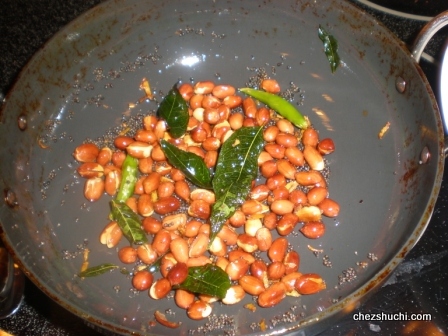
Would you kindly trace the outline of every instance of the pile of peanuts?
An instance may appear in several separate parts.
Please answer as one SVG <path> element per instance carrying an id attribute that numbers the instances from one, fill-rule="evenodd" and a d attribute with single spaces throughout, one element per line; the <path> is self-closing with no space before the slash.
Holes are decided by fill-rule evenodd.
<path id="1" fill-rule="evenodd" d="M 196 320 L 209 316 L 212 311 L 212 304 L 218 298 L 195 294 L 183 289 L 175 289 L 187 276 L 188 268 L 212 263 L 226 272 L 233 284 L 222 301 L 226 305 L 240 302 L 246 294 L 256 296 L 259 307 L 273 307 L 288 295 L 296 296 L 316 293 L 325 288 L 325 281 L 317 274 L 299 272 L 300 255 L 289 246 L 287 238 L 299 224 L 301 233 L 309 239 L 320 238 L 326 230 L 321 216 L 334 217 L 340 212 L 338 203 L 328 197 L 327 182 L 323 172 L 326 168 L 324 156 L 333 152 L 335 147 L 331 139 L 320 139 L 316 129 L 297 130 L 290 122 L 264 106 L 258 106 L 252 98 L 242 98 L 231 85 L 216 85 L 210 81 L 202 81 L 195 84 L 185 83 L 178 87 L 182 97 L 188 102 L 190 116 L 186 135 L 177 139 L 171 138 L 165 122 L 152 115 L 144 116 L 142 129 L 137 130 L 134 136 L 120 135 L 114 139 L 115 148 L 98 148 L 94 143 L 85 143 L 75 149 L 74 157 L 81 163 L 77 170 L 80 175 L 86 178 L 84 193 L 89 201 L 96 201 L 105 193 L 113 197 L 120 185 L 122 164 L 127 154 L 138 159 L 139 175 L 133 195 L 125 203 L 142 218 L 142 227 L 147 234 L 150 242 L 137 246 L 117 247 L 123 235 L 117 223 L 113 221 L 107 224 L 100 235 L 100 242 L 110 248 L 117 248 L 119 260 L 126 264 L 136 264 L 132 284 L 139 291 L 147 290 L 150 297 L 157 300 L 165 297 L 174 289 L 175 304 L 186 310 L 189 317 Z M 263 126 L 265 146 L 258 159 L 261 184 L 254 184 L 247 199 L 225 224 L 209 247 L 210 225 L 208 221 L 215 198 L 213 191 L 197 188 L 185 180 L 184 174 L 169 164 L 159 144 L 159 139 L 166 139 L 179 148 L 201 156 L 209 169 L 216 165 L 221 144 L 236 130 L 245 126 Z M 266 79 L 260 83 L 265 91 L 277 93 L 281 90 L 276 80 Z M 160 276 L 149 272 L 146 268 L 161 257 Z M 260 252 L 265 252 L 267 258 L 262 258 Z"/>

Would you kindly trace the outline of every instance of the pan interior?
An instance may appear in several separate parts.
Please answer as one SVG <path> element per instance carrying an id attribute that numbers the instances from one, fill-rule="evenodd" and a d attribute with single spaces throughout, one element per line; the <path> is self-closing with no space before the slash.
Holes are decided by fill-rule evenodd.
<path id="1" fill-rule="evenodd" d="M 291 237 L 291 244 L 301 257 L 300 272 L 321 274 L 327 283 L 327 290 L 316 295 L 286 298 L 278 307 L 251 312 L 243 307 L 251 298 L 236 306 L 214 305 L 214 314 L 230 316 L 237 334 L 260 333 L 258 323 L 264 318 L 274 330 L 294 329 L 303 324 L 314 324 L 340 310 L 347 304 L 357 299 L 396 263 L 421 235 L 432 210 L 441 179 L 441 125 L 434 99 L 425 81 L 404 47 L 374 20 L 343 1 L 277 1 L 260 4 L 248 1 L 202 1 L 198 2 L 129 0 L 104 3 L 76 20 L 60 32 L 33 59 L 22 73 L 3 108 L 0 137 L 2 160 L 2 189 L 16 194 L 17 206 L 3 204 L 0 211 L 4 238 L 26 272 L 44 291 L 64 306 L 83 317 L 118 332 L 148 333 L 162 335 L 171 331 L 161 326 L 149 327 L 154 311 L 171 309 L 174 314 L 171 318 L 183 322 L 179 333 L 187 333 L 206 324 L 188 319 L 184 311 L 176 307 L 173 300 L 154 301 L 145 294 L 132 292 L 130 278 L 121 271 L 85 280 L 75 277 L 82 265 L 84 250 L 88 248 L 90 266 L 106 262 L 117 263 L 116 251 L 102 246 L 98 240 L 99 234 L 108 221 L 108 198 L 92 204 L 83 198 L 83 182 L 75 172 L 76 164 L 72 156 L 74 148 L 88 138 L 96 139 L 121 122 L 122 117 L 148 113 L 157 109 L 155 102 L 139 101 L 143 94 L 139 87 L 142 78 L 147 78 L 160 99 L 177 81 L 210 80 L 242 88 L 260 68 L 286 88 L 293 83 L 301 89 L 294 98 L 320 133 L 321 138 L 330 137 L 335 141 L 337 151 L 327 158 L 330 168 L 330 196 L 341 204 L 341 214 L 335 219 L 325 219 L 327 230 L 323 238 L 311 241 L 299 235 Z M 316 32 L 320 24 L 337 39 L 343 64 L 333 75 Z M 420 153 L 426 147 L 431 151 L 431 161 L 420 165 Z M 396 81 L 403 79 L 407 87 L 402 94 L 396 88 Z M 390 127 L 381 140 L 377 135 L 388 122 Z M 18 120 L 26 120 L 26 130 L 18 128 Z M 210 328 L 209 334 L 219 334 L 223 330 Z M 309 246 L 324 252 L 315 254 Z"/>

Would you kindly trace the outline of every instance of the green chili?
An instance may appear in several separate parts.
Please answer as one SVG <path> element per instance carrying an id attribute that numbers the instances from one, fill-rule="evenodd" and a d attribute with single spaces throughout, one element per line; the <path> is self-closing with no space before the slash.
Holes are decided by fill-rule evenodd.
<path id="1" fill-rule="evenodd" d="M 258 90 L 250 88 L 241 88 L 238 90 L 250 96 L 263 103 L 291 122 L 296 126 L 302 129 L 308 128 L 308 122 L 306 118 L 289 102 L 280 96 L 263 91 Z"/>
<path id="2" fill-rule="evenodd" d="M 122 168 L 122 177 L 119 189 L 116 198 L 116 202 L 124 202 L 133 195 L 136 182 L 138 178 L 138 159 L 135 158 L 129 155 L 127 155 L 123 163 Z"/>

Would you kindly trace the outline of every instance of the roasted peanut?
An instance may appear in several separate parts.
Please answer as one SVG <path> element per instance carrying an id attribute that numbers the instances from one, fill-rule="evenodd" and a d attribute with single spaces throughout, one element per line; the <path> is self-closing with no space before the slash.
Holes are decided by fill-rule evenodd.
<path id="1" fill-rule="evenodd" d="M 238 107 L 242 103 L 242 99 L 240 96 L 236 95 L 232 95 L 225 97 L 223 100 L 223 104 L 231 109 Z"/>
<path id="2" fill-rule="evenodd" d="M 307 195 L 308 203 L 311 205 L 317 205 L 323 201 L 328 195 L 328 191 L 326 188 L 322 187 L 314 187 L 308 191 Z"/>
<path id="3" fill-rule="evenodd" d="M 166 253 L 169 249 L 171 240 L 171 235 L 169 231 L 165 230 L 160 230 L 154 237 L 153 239 L 152 246 L 156 252 L 160 255 L 162 255 Z"/>
<path id="4" fill-rule="evenodd" d="M 102 177 L 104 174 L 104 167 L 99 164 L 95 162 L 86 162 L 82 164 L 76 169 L 78 173 L 81 177 L 86 178 L 91 178 Z"/>
<path id="5" fill-rule="evenodd" d="M 260 166 L 260 171 L 263 177 L 264 176 L 265 178 L 269 178 L 275 175 L 278 171 L 277 166 L 277 162 L 273 160 L 269 160 L 265 162 Z"/>
<path id="6" fill-rule="evenodd" d="M 294 147 L 295 148 L 298 144 L 298 140 L 294 135 L 285 133 L 279 133 L 275 139 L 275 142 L 280 145 L 286 148 Z"/>
<path id="7" fill-rule="evenodd" d="M 245 222 L 245 214 L 240 210 L 236 210 L 233 215 L 229 218 L 229 222 L 233 227 L 237 228 L 243 226 Z"/>
<path id="8" fill-rule="evenodd" d="M 267 274 L 268 278 L 271 280 L 277 280 L 284 276 L 285 272 L 285 265 L 280 261 L 275 261 L 268 265 Z"/>
<path id="9" fill-rule="evenodd" d="M 183 98 L 187 101 L 189 101 L 192 96 L 194 95 L 194 91 L 193 86 L 189 83 L 183 83 L 178 87 L 179 92 Z"/>
<path id="10" fill-rule="evenodd" d="M 267 161 L 273 160 L 272 156 L 268 153 L 265 151 L 261 151 L 261 152 L 257 160 L 258 167 L 259 166 L 260 166 Z"/>
<path id="11" fill-rule="evenodd" d="M 245 250 L 239 249 L 235 249 L 237 250 L 233 250 L 228 253 L 228 261 L 231 262 L 238 259 L 244 259 L 250 264 L 251 264 L 255 261 L 255 257 L 250 253 L 243 251 Z"/>
<path id="12" fill-rule="evenodd" d="M 285 151 L 285 156 L 289 161 L 292 164 L 299 167 L 303 166 L 305 163 L 305 161 L 303 153 L 299 148 L 295 147 L 287 147 Z"/>
<path id="13" fill-rule="evenodd" d="M 164 215 L 177 210 L 179 209 L 181 204 L 179 200 L 173 196 L 169 196 L 171 197 L 167 197 L 159 199 L 155 202 L 153 204 L 154 210 L 157 214 Z"/>
<path id="14" fill-rule="evenodd" d="M 287 293 L 292 291 L 295 290 L 295 284 L 297 280 L 301 275 L 302 277 L 302 273 L 295 271 L 294 272 L 288 273 L 283 277 L 282 276 L 281 282 L 283 282 L 285 284 Z"/>
<path id="15" fill-rule="evenodd" d="M 272 230 L 276 228 L 277 224 L 277 216 L 274 212 L 270 212 L 264 215 L 263 222 L 264 226 L 270 230 Z"/>
<path id="16" fill-rule="evenodd" d="M 335 146 L 333 140 L 329 138 L 325 138 L 318 143 L 317 148 L 320 154 L 325 155 L 331 154 L 335 150 Z"/>
<path id="17" fill-rule="evenodd" d="M 142 194 L 138 199 L 137 204 L 137 211 L 141 216 L 146 217 L 151 216 L 154 212 L 154 210 L 150 195 L 146 194 Z"/>
<path id="18" fill-rule="evenodd" d="M 199 229 L 202 224 L 202 223 L 196 220 L 192 220 L 188 222 L 187 222 L 184 229 L 183 230 L 182 234 L 186 237 L 193 238 L 191 237 L 196 237 L 199 232 Z M 181 229 L 179 228 L 178 228 L 179 230 Z"/>
<path id="19" fill-rule="evenodd" d="M 178 262 L 179 263 L 186 263 L 189 257 L 188 255 L 188 251 L 189 249 L 187 241 L 180 237 L 170 241 L 170 250 L 174 257 Z M 171 283 L 174 285 L 172 281 Z"/>
<path id="20" fill-rule="evenodd" d="M 135 141 L 132 137 L 126 136 L 119 136 L 114 139 L 114 144 L 117 149 L 124 150 L 132 143 Z"/>
<path id="21" fill-rule="evenodd" d="M 177 305 L 178 306 L 183 309 L 188 309 L 194 301 L 196 296 L 192 293 L 188 291 L 181 289 L 177 289 L 175 293 L 174 300 Z"/>
<path id="22" fill-rule="evenodd" d="M 238 234 L 236 233 L 234 229 L 227 225 L 223 225 L 222 229 L 218 232 L 217 237 L 220 237 L 225 244 L 229 246 L 234 245 L 237 243 Z"/>
<path id="23" fill-rule="evenodd" d="M 157 162 L 166 161 L 166 157 L 163 151 L 159 145 L 154 145 L 154 146 L 151 153 L 151 158 L 155 161 Z"/>
<path id="24" fill-rule="evenodd" d="M 318 152 L 316 148 L 311 146 L 305 146 L 304 150 L 303 151 L 304 158 L 305 160 L 311 168 L 311 169 L 319 171 L 323 170 L 325 167 L 324 159 L 323 159 L 322 155 Z"/>
<path id="25" fill-rule="evenodd" d="M 272 262 L 279 261 L 283 261 L 287 251 L 288 242 L 286 238 L 282 237 L 279 237 L 273 241 L 271 246 L 268 251 L 268 256 Z"/>
<path id="26" fill-rule="evenodd" d="M 96 162 L 101 165 L 104 166 L 105 166 L 111 162 L 112 156 L 112 151 L 110 148 L 106 147 L 105 147 L 100 150 L 96 159 Z"/>
<path id="27" fill-rule="evenodd" d="M 156 116 L 154 115 L 148 115 L 143 118 L 143 123 L 144 129 L 149 130 L 153 130 L 158 120 Z"/>
<path id="28" fill-rule="evenodd" d="M 306 206 L 296 210 L 294 213 L 299 219 L 299 221 L 305 222 L 316 221 L 320 221 L 321 219 L 321 210 L 316 206 Z"/>
<path id="29" fill-rule="evenodd" d="M 160 278 L 152 284 L 149 290 L 149 296 L 154 299 L 157 300 L 166 297 L 171 290 L 172 286 L 169 280 L 165 278 Z"/>
<path id="30" fill-rule="evenodd" d="M 257 240 L 257 245 L 260 251 L 266 251 L 271 247 L 272 243 L 272 235 L 270 231 L 267 227 L 263 227 L 259 229 L 258 229 L 255 235 L 255 237 Z"/>
<path id="31" fill-rule="evenodd" d="M 98 177 L 94 177 L 94 178 L 87 179 L 85 182 L 84 189 L 84 194 L 85 198 L 91 202 L 97 201 L 102 195 L 104 191 L 104 181 L 102 178 Z"/>
<path id="32" fill-rule="evenodd" d="M 266 186 L 271 190 L 273 190 L 280 187 L 285 187 L 286 185 L 286 177 L 279 173 L 277 173 L 267 179 L 266 182 Z"/>
<path id="33" fill-rule="evenodd" d="M 302 227 L 300 230 L 304 236 L 310 239 L 315 239 L 319 238 L 323 236 L 325 232 L 325 227 L 324 223 L 320 222 L 306 222 Z"/>
<path id="34" fill-rule="evenodd" d="M 121 168 L 124 161 L 126 157 L 126 154 L 123 152 L 121 151 L 117 151 L 112 154 L 112 158 L 111 160 L 114 166 L 118 168 Z"/>
<path id="35" fill-rule="evenodd" d="M 286 294 L 286 286 L 285 284 L 281 282 L 276 282 L 278 283 L 274 283 L 268 288 L 263 292 L 259 294 L 257 301 L 260 306 L 264 308 L 276 306 L 279 303 L 285 298 Z"/>
<path id="36" fill-rule="evenodd" d="M 254 200 L 248 200 L 243 203 L 241 207 L 241 211 L 247 216 L 249 216 L 257 214 L 261 214 L 267 211 L 268 210 L 266 206 L 262 203 L 258 201 Z"/>
<path id="37" fill-rule="evenodd" d="M 294 203 L 295 206 L 302 204 L 304 204 L 308 202 L 307 196 L 304 192 L 298 189 L 294 190 L 289 194 L 289 200 Z"/>
<path id="38" fill-rule="evenodd" d="M 197 94 L 208 94 L 212 93 L 213 89 L 215 86 L 215 84 L 211 81 L 198 81 L 194 86 L 194 93 Z"/>
<path id="39" fill-rule="evenodd" d="M 227 247 L 225 243 L 223 242 L 221 238 L 217 236 L 217 237 L 214 238 L 209 247 L 209 249 L 210 253 L 214 255 L 214 256 L 223 257 L 227 254 Z"/>
<path id="40" fill-rule="evenodd" d="M 263 260 L 257 259 L 259 260 L 255 260 L 250 266 L 250 272 L 253 276 L 262 280 L 267 276 L 267 266 Z"/>
<path id="41" fill-rule="evenodd" d="M 203 233 L 199 233 L 196 237 L 191 245 L 188 253 L 189 257 L 199 257 L 203 255 L 207 249 L 207 248 L 209 241 L 208 235 L 207 235 Z"/>
<path id="42" fill-rule="evenodd" d="M 140 291 L 146 290 L 150 288 L 153 282 L 153 276 L 151 272 L 144 270 L 142 270 L 135 273 L 132 279 L 132 284 L 134 288 Z"/>
<path id="43" fill-rule="evenodd" d="M 200 320 L 205 318 L 209 316 L 212 312 L 212 308 L 210 304 L 202 301 L 201 300 L 197 300 L 192 303 L 187 310 L 187 314 L 191 319 L 196 320 Z"/>
<path id="44" fill-rule="evenodd" d="M 104 190 L 108 195 L 113 196 L 117 193 L 117 191 L 120 186 L 121 176 L 121 172 L 118 170 L 112 170 L 107 174 L 105 179 L 104 182 Z"/>
<path id="45" fill-rule="evenodd" d="M 256 252 L 254 251 L 258 250 L 257 239 L 254 237 L 244 233 L 239 235 L 237 240 L 237 244 L 240 248 L 249 253 Z"/>
<path id="46" fill-rule="evenodd" d="M 245 116 L 247 116 L 249 118 L 255 118 L 257 110 L 257 107 L 254 100 L 250 97 L 246 97 L 248 98 L 243 99 L 243 109 Z"/>
<path id="47" fill-rule="evenodd" d="M 219 99 L 223 99 L 229 96 L 233 96 L 234 95 L 236 91 L 234 87 L 230 85 L 216 85 L 212 90 L 212 95 Z"/>
<path id="48" fill-rule="evenodd" d="M 172 286 L 174 286 L 178 285 L 184 281 L 187 278 L 188 274 L 188 268 L 186 264 L 187 263 L 181 262 L 180 261 L 174 265 L 169 271 L 167 275 L 167 278 L 170 282 Z M 184 239 L 180 238 L 178 238 L 182 240 Z"/>
<path id="49" fill-rule="evenodd" d="M 182 199 L 186 201 L 189 201 L 190 195 L 190 188 L 188 184 L 185 180 L 179 180 L 174 183 L 174 192 Z"/>
<path id="50" fill-rule="evenodd" d="M 253 237 L 255 237 L 258 230 L 263 227 L 263 225 L 261 219 L 257 218 L 248 218 L 245 223 L 244 228 L 245 233 Z"/>
<path id="51" fill-rule="evenodd" d="M 98 147 L 95 144 L 91 143 L 87 143 L 79 146 L 75 148 L 73 155 L 76 160 L 80 162 L 95 162 L 98 156 L 100 151 Z"/>
<path id="52" fill-rule="evenodd" d="M 106 226 L 101 233 L 100 238 L 100 242 L 105 245 L 109 248 L 111 248 L 117 246 L 123 235 L 122 231 L 116 221 L 113 221 L 106 225 Z"/>
<path id="53" fill-rule="evenodd" d="M 294 132 L 295 130 L 293 125 L 289 120 L 285 119 L 279 119 L 276 124 L 276 125 L 281 132 L 289 134 L 294 134 Z"/>
<path id="54" fill-rule="evenodd" d="M 183 227 L 186 225 L 187 217 L 185 213 L 179 213 L 177 214 L 169 215 L 164 217 L 162 221 L 162 227 L 166 230 L 172 232 L 177 230 L 181 227 Z"/>
<path id="55" fill-rule="evenodd" d="M 161 181 L 161 176 L 160 174 L 156 172 L 152 172 L 144 179 L 143 184 L 144 192 L 147 194 L 151 194 L 151 192 L 157 190 L 158 187 Z"/>
<path id="56" fill-rule="evenodd" d="M 134 248 L 130 246 L 124 246 L 126 247 L 122 247 L 118 252 L 118 257 L 121 262 L 128 264 L 135 263 L 138 259 L 137 250 Z"/>
<path id="57" fill-rule="evenodd" d="M 169 271 L 178 263 L 174 256 L 171 252 L 169 252 L 167 253 L 161 257 L 160 266 L 160 272 L 163 277 L 167 278 Z"/>
<path id="58" fill-rule="evenodd" d="M 303 133 L 302 138 L 302 142 L 304 146 L 310 146 L 315 148 L 317 145 L 319 140 L 319 136 L 316 130 L 315 130 L 311 128 L 307 128 Z"/>
<path id="59" fill-rule="evenodd" d="M 238 280 L 246 274 L 249 269 L 250 265 L 249 264 L 245 259 L 241 258 L 232 261 L 228 264 L 225 271 L 229 276 L 230 280 Z"/>
<path id="60" fill-rule="evenodd" d="M 298 183 L 303 186 L 317 186 L 326 187 L 326 183 L 324 178 L 322 175 L 319 171 L 312 170 L 310 171 L 302 171 L 298 172 L 295 174 L 295 178 Z"/>
<path id="61" fill-rule="evenodd" d="M 257 111 L 255 119 L 258 126 L 263 126 L 269 122 L 270 118 L 270 112 L 267 108 L 263 107 L 262 107 L 257 110 Z"/>
<path id="62" fill-rule="evenodd" d="M 318 204 L 318 206 L 324 216 L 333 218 L 334 217 L 338 216 L 340 209 L 340 208 L 339 204 L 335 201 L 329 198 L 327 198 Z"/>
<path id="63" fill-rule="evenodd" d="M 263 79 L 261 83 L 261 88 L 266 91 L 275 94 L 280 92 L 281 90 L 279 83 L 274 79 Z"/>
<path id="64" fill-rule="evenodd" d="M 249 294 L 256 296 L 262 293 L 265 289 L 263 282 L 261 279 L 251 275 L 245 275 L 239 279 L 238 282 L 241 287 Z"/>
<path id="65" fill-rule="evenodd" d="M 291 251 L 286 254 L 284 259 L 283 262 L 285 266 L 285 274 L 289 274 L 298 270 L 300 263 L 300 258 L 299 254 L 295 251 Z"/>
<path id="66" fill-rule="evenodd" d="M 281 159 L 277 161 L 277 168 L 278 172 L 284 176 L 288 179 L 294 179 L 296 171 L 292 164 L 288 161 L 283 159 Z"/>
<path id="67" fill-rule="evenodd" d="M 290 213 L 283 215 L 281 219 L 279 220 L 277 224 L 276 229 L 279 235 L 283 236 L 287 236 L 288 235 L 292 232 L 299 221 L 299 217 L 293 213 Z"/>
<path id="68" fill-rule="evenodd" d="M 298 292 L 303 295 L 315 294 L 316 293 L 326 288 L 325 282 L 323 280 L 318 274 L 310 273 L 306 273 L 308 274 L 302 274 L 302 276 L 298 277 L 295 283 L 295 287 Z"/>
<path id="69" fill-rule="evenodd" d="M 273 143 L 269 143 L 265 145 L 265 151 L 269 153 L 273 158 L 277 159 L 281 159 L 285 157 L 285 147 L 282 146 L 278 144 Z"/>
<path id="70" fill-rule="evenodd" d="M 137 141 L 150 144 L 150 145 L 154 144 L 157 140 L 157 138 L 155 134 L 152 130 L 139 129 L 134 137 L 136 141 Z"/>
<path id="71" fill-rule="evenodd" d="M 294 210 L 294 204 L 290 201 L 286 199 L 282 199 L 280 200 L 276 200 L 271 204 L 270 209 L 270 210 L 278 215 L 284 215 L 290 213 Z"/>
<path id="72" fill-rule="evenodd" d="M 243 125 L 244 116 L 242 114 L 238 113 L 234 113 L 229 116 L 229 120 L 228 121 L 231 128 L 231 129 L 236 130 L 240 129 Z"/>
<path id="73" fill-rule="evenodd" d="M 188 213 L 190 216 L 202 219 L 207 219 L 210 217 L 211 211 L 210 203 L 209 203 L 204 200 L 199 199 L 197 200 L 192 201 L 188 209 Z"/>
<path id="74" fill-rule="evenodd" d="M 150 216 L 143 219 L 142 224 L 142 226 L 146 233 L 155 234 L 162 229 L 162 223 L 154 217 Z"/>
<path id="75" fill-rule="evenodd" d="M 148 243 L 144 243 L 144 244 L 138 246 L 137 251 L 137 255 L 140 260 L 144 263 L 148 265 L 150 265 L 154 263 L 157 259 L 158 258 L 158 254 L 156 250 L 152 247 L 152 245 Z"/>
<path id="76" fill-rule="evenodd" d="M 228 305 L 235 304 L 239 302 L 243 299 L 245 295 L 245 291 L 242 286 L 238 285 L 232 285 L 227 291 L 225 296 L 222 300 L 223 303 Z"/>

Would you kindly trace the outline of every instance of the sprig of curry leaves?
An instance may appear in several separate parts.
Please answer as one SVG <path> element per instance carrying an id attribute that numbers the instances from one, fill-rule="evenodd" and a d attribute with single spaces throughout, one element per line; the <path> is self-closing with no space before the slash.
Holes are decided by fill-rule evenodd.
<path id="1" fill-rule="evenodd" d="M 324 51 L 330 64 L 331 70 L 333 74 L 339 65 L 341 61 L 338 52 L 338 44 L 336 38 L 328 33 L 320 24 L 318 30 L 318 35 L 324 46 Z"/>
<path id="2" fill-rule="evenodd" d="M 203 266 L 191 267 L 188 268 L 188 273 L 187 278 L 177 287 L 179 288 L 187 290 L 193 293 L 204 294 L 219 298 L 221 299 L 225 297 L 227 291 L 231 286 L 231 282 L 227 273 L 219 267 L 211 264 L 207 264 Z"/>
<path id="3" fill-rule="evenodd" d="M 193 153 L 182 150 L 173 145 L 167 141 L 162 139 L 160 142 L 160 146 L 165 155 L 170 163 L 176 168 L 182 171 L 185 175 L 188 180 L 194 184 L 202 188 L 211 189 L 212 185 L 211 183 L 212 179 L 210 172 L 201 157 Z"/>
<path id="4" fill-rule="evenodd" d="M 210 242 L 212 242 L 221 229 L 225 222 L 245 200 L 250 191 L 252 181 L 257 177 L 258 171 L 258 167 L 257 160 L 264 146 L 264 142 L 262 134 L 263 127 L 242 127 L 233 133 L 224 143 L 221 148 L 216 165 L 214 177 L 212 181 L 214 193 L 216 197 L 216 201 L 212 208 L 210 220 L 211 224 Z"/>
<path id="5" fill-rule="evenodd" d="M 176 83 L 173 87 L 163 99 L 158 108 L 157 113 L 159 116 L 165 120 L 168 126 L 170 135 L 175 138 L 178 138 L 185 134 L 187 127 L 189 119 L 188 107 L 187 103 L 180 93 Z"/>

